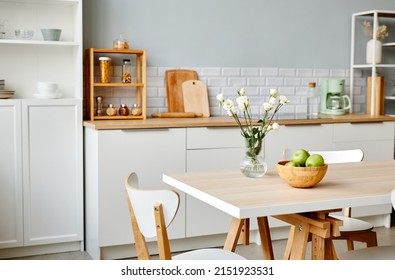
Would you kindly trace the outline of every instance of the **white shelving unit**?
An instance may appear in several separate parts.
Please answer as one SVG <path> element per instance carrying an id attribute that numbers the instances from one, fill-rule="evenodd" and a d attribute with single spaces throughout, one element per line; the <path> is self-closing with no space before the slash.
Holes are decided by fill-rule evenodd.
<path id="1" fill-rule="evenodd" d="M 5 89 L 15 91 L 14 96 L 8 99 L 0 99 L 0 127 L 4 133 L 0 139 L 0 147 L 3 147 L 0 160 L 0 169 L 7 168 L 6 176 L 0 176 L 0 193 L 5 194 L 0 196 L 0 203 L 3 207 L 0 216 L 0 259 L 21 256 L 84 249 L 83 212 L 83 176 L 82 75 L 82 0 L 0 0 L 0 18 L 8 21 L 5 38 L 0 40 L 0 79 L 5 79 Z M 33 97 L 37 93 L 36 84 L 39 80 L 57 82 L 63 97 L 56 99 L 40 99 Z M 41 28 L 53 28 L 62 29 L 60 40 L 55 42 L 44 40 L 41 34 Z M 14 29 L 32 29 L 34 33 L 32 40 L 20 40 L 15 38 Z"/>
<path id="2" fill-rule="evenodd" d="M 371 72 L 372 81 L 371 86 L 371 101 L 370 103 L 371 107 L 370 109 L 371 115 L 375 115 L 375 95 L 376 79 L 377 73 L 380 69 L 391 68 L 395 68 L 395 64 L 391 63 L 384 63 L 376 64 L 376 57 L 372 58 L 373 64 L 360 63 L 356 58 L 357 48 L 356 44 L 357 36 L 357 28 L 365 28 L 361 25 L 357 26 L 358 19 L 369 19 L 373 21 L 373 38 L 376 38 L 377 31 L 379 24 L 379 19 L 393 19 L 394 26 L 392 28 L 395 26 L 395 11 L 377 10 L 372 10 L 363 12 L 355 13 L 352 16 L 351 41 L 351 56 L 350 79 L 350 96 L 353 100 L 354 88 L 354 69 L 363 69 L 367 70 Z M 385 42 L 381 44 L 384 50 L 386 48 L 391 48 L 395 47 L 395 42 Z M 395 100 L 395 96 L 389 96 L 387 95 L 383 98 L 386 100 Z M 395 31 L 390 27 L 389 33 L 390 32 L 394 33 Z M 386 53 L 383 50 L 383 59 Z M 373 51 L 375 57 L 375 48 Z"/>

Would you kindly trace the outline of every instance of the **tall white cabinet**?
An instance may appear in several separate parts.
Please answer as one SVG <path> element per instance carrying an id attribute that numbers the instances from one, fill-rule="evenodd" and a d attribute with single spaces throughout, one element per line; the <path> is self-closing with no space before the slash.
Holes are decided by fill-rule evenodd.
<path id="1" fill-rule="evenodd" d="M 0 145 L 0 259 L 28 255 L 84 249 L 83 214 L 83 153 L 82 116 L 82 0 L 0 0 L 0 18 L 8 21 L 5 39 L 0 39 L 0 79 L 5 79 L 5 89 L 16 91 L 11 99 L 0 99 L 0 128 L 1 132 Z M 57 99 L 35 99 L 37 81 L 52 81 L 58 83 L 62 97 Z M 59 41 L 44 41 L 41 34 L 41 28 L 58 28 L 63 30 Z M 32 40 L 17 40 L 13 31 L 18 28 L 31 29 L 35 32 Z"/>

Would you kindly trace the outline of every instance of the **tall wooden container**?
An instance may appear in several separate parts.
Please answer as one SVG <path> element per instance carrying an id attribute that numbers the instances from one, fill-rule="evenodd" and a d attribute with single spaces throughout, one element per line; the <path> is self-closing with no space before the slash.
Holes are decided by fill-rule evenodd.
<path id="1" fill-rule="evenodd" d="M 375 83 L 374 102 L 374 115 L 384 115 L 384 77 L 382 76 L 377 76 L 376 79 Z M 368 77 L 367 90 L 367 103 L 366 112 L 367 114 L 371 114 L 371 110 L 372 84 L 372 77 Z"/>

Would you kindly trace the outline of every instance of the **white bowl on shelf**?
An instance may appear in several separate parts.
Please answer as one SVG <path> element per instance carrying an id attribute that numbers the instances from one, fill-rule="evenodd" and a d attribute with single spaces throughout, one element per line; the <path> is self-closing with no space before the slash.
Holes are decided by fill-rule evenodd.
<path id="1" fill-rule="evenodd" d="M 57 93 L 58 91 L 59 86 L 58 83 L 54 82 L 47 82 L 43 81 L 41 82 L 37 82 L 37 86 L 38 94 L 45 95 L 52 95 Z"/>

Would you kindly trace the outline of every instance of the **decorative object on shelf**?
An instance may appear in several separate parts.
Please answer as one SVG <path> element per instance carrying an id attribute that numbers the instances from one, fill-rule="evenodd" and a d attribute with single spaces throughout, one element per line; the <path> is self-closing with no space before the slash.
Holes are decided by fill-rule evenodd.
<path id="1" fill-rule="evenodd" d="M 99 61 L 100 77 L 100 82 L 103 83 L 110 83 L 111 69 L 111 58 L 109 57 L 99 57 Z"/>
<path id="2" fill-rule="evenodd" d="M 134 104 L 132 108 L 131 114 L 134 116 L 138 116 L 142 114 L 142 109 L 138 104 Z"/>
<path id="3" fill-rule="evenodd" d="M 372 101 L 371 103 L 372 93 L 372 76 L 368 77 L 367 89 L 366 112 L 366 113 L 370 115 L 373 113 L 373 115 L 383 115 L 384 113 L 384 77 L 377 74 L 376 75 L 375 81 L 374 100 L 374 108 L 373 112 L 371 109 Z"/>
<path id="4" fill-rule="evenodd" d="M 130 59 L 125 59 L 123 60 L 122 71 L 122 83 L 130 83 L 132 82 L 131 65 Z"/>
<path id="5" fill-rule="evenodd" d="M 117 114 L 117 109 L 113 104 L 109 104 L 106 110 L 107 115 L 110 116 L 116 116 Z"/>
<path id="6" fill-rule="evenodd" d="M 236 109 L 231 99 L 225 99 L 222 93 L 217 95 L 217 100 L 219 101 L 219 105 L 225 109 L 228 115 L 234 118 L 241 131 L 241 135 L 244 137 L 246 146 L 246 152 L 245 157 L 241 163 L 240 166 L 241 171 L 245 176 L 253 178 L 261 177 L 267 172 L 267 164 L 263 160 L 262 154 L 263 144 L 263 140 L 270 131 L 279 129 L 278 123 L 272 122 L 275 115 L 283 105 L 290 102 L 285 96 L 280 95 L 276 89 L 271 89 L 269 100 L 263 103 L 263 116 L 257 122 L 253 122 L 252 117 L 250 101 L 246 95 L 243 87 L 237 91 L 238 97 L 236 101 L 238 105 Z M 239 112 L 244 118 L 244 125 L 239 117 Z"/>
<path id="7" fill-rule="evenodd" d="M 129 109 L 127 105 L 125 104 L 121 104 L 120 108 L 119 109 L 119 115 L 122 116 L 128 116 L 129 114 Z"/>
<path id="8" fill-rule="evenodd" d="M 380 25 L 377 30 L 376 33 L 376 38 L 373 38 L 374 33 L 371 22 L 365 20 L 364 23 L 365 28 L 369 35 L 370 40 L 367 42 L 366 53 L 366 60 L 367 64 L 372 64 L 373 62 L 373 55 L 375 58 L 375 63 L 381 63 L 382 57 L 382 45 L 381 40 L 385 39 L 388 35 L 388 29 L 386 25 Z"/>
<path id="9" fill-rule="evenodd" d="M 113 48 L 119 50 L 125 49 L 129 49 L 129 44 L 127 40 L 122 37 L 124 36 L 120 35 L 119 38 L 115 39 L 113 42 Z"/>
<path id="10" fill-rule="evenodd" d="M 26 40 L 30 40 L 32 39 L 34 35 L 34 31 L 33 30 L 21 29 L 16 29 L 15 31 L 15 35 L 16 39 Z"/>
<path id="11" fill-rule="evenodd" d="M 41 32 L 44 40 L 47 41 L 59 41 L 61 34 L 62 30 L 60 29 L 41 29 Z"/>
<path id="12" fill-rule="evenodd" d="M 4 19 L 0 19 L 0 39 L 5 39 L 6 37 L 7 22 L 8 21 Z"/>
<path id="13" fill-rule="evenodd" d="M 103 115 L 102 104 L 102 97 L 99 96 L 96 98 L 97 102 L 97 107 L 96 114 L 97 116 L 101 116 Z"/>

